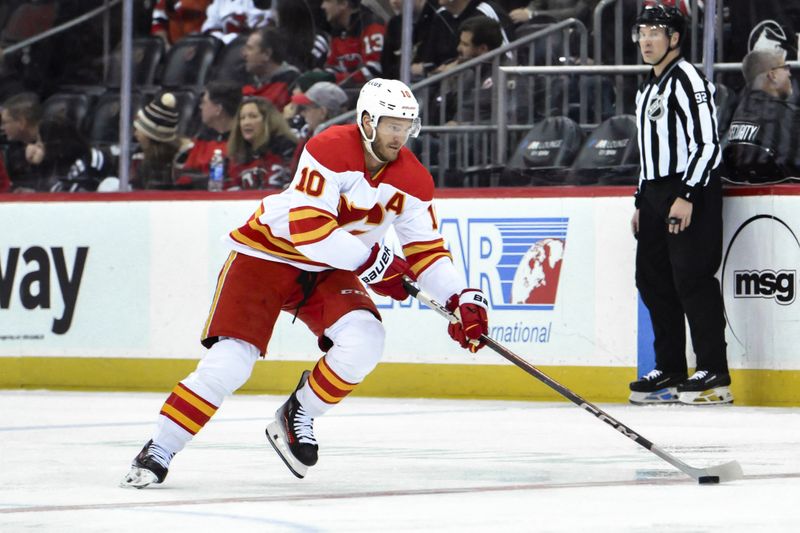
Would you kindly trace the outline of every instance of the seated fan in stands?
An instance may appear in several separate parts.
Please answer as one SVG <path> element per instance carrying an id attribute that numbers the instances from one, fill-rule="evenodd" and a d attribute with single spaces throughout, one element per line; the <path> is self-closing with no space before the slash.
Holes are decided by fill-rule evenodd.
<path id="1" fill-rule="evenodd" d="M 289 168 L 297 141 L 286 120 L 282 115 L 268 100 L 258 97 L 245 97 L 240 105 L 228 143 L 228 152 L 227 179 L 224 185 L 224 189 L 243 189 L 282 188 L 291 181 Z"/>
<path id="2" fill-rule="evenodd" d="M 747 85 L 747 90 L 733 116 L 728 134 L 728 146 L 722 151 L 730 180 L 739 182 L 758 183 L 781 181 L 785 176 L 800 177 L 800 110 L 789 101 L 793 91 L 790 72 L 783 53 L 770 50 L 754 50 L 744 58 L 742 69 Z"/>

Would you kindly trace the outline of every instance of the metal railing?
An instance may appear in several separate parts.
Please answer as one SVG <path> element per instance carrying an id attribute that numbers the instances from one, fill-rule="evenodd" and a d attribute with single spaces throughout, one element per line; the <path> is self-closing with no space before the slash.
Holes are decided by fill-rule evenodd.
<path id="1" fill-rule="evenodd" d="M 448 98 L 454 98 L 456 113 L 463 113 L 468 74 L 474 77 L 470 88 L 473 94 L 479 94 L 484 76 L 491 68 L 491 80 L 497 80 L 503 60 L 514 60 L 521 55 L 533 56 L 543 49 L 546 63 L 551 64 L 554 57 L 577 57 L 579 62 L 586 63 L 588 59 L 588 32 L 584 24 L 578 19 L 570 18 L 550 25 L 476 58 L 471 59 L 445 72 L 432 75 L 411 85 L 416 97 L 422 104 L 421 160 L 434 174 L 439 186 L 445 186 L 445 175 L 450 161 L 459 168 L 486 166 L 497 158 L 496 130 L 499 118 L 495 102 L 502 96 L 497 83 L 493 83 L 490 91 L 483 98 L 475 97 L 471 103 L 473 116 L 477 119 L 467 124 L 446 123 Z M 355 111 L 349 111 L 335 117 L 320 125 L 317 131 L 333 125 L 351 121 L 355 118 Z M 546 81 L 542 96 L 545 105 L 549 107 L 554 97 L 550 84 Z M 481 105 L 489 104 L 489 118 L 480 123 Z M 573 32 L 577 38 L 578 44 L 576 54 L 571 49 Z M 452 87 L 451 95 L 443 94 L 441 88 L 443 84 Z M 586 119 L 586 104 L 584 100 L 580 112 Z M 428 108 L 437 105 L 438 113 L 435 117 Z M 527 90 L 532 91 L 536 88 L 532 83 Z"/>

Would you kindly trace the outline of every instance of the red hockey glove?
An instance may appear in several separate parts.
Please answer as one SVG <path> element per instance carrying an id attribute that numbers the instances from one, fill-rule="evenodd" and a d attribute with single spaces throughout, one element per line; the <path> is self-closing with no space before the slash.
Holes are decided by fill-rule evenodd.
<path id="1" fill-rule="evenodd" d="M 445 308 L 459 316 L 460 322 L 450 324 L 448 328 L 449 335 L 464 348 L 469 349 L 473 354 L 486 344 L 480 340 L 481 334 L 488 334 L 488 318 L 487 314 L 488 300 L 481 290 L 468 288 L 459 295 L 455 294 L 450 297 Z"/>
<path id="2" fill-rule="evenodd" d="M 376 243 L 373 247 L 370 255 L 366 262 L 355 271 L 361 281 L 369 285 L 376 293 L 401 301 L 406 300 L 409 296 L 403 284 L 403 275 L 415 278 L 409 265 L 405 260 L 394 255 L 393 251 L 389 248 Z"/>

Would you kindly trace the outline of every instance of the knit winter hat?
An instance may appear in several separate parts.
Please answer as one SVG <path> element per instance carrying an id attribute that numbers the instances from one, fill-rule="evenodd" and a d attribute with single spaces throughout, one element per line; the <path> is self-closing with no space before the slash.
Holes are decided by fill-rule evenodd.
<path id="1" fill-rule="evenodd" d="M 156 141 L 163 142 L 167 142 L 175 140 L 177 136 L 177 128 L 179 115 L 176 109 L 177 104 L 175 96 L 171 93 L 164 93 L 158 96 L 138 112 L 134 120 L 134 127 L 149 138 Z"/>

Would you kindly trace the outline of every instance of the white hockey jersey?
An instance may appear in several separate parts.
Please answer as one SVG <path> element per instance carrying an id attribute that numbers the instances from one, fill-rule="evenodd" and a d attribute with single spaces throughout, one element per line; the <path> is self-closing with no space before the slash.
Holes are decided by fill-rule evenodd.
<path id="1" fill-rule="evenodd" d="M 456 271 L 439 230 L 432 202 L 434 187 L 432 176 L 406 147 L 402 148 L 397 159 L 370 177 L 366 169 L 360 134 L 357 125 L 333 126 L 311 139 L 306 145 L 300 158 L 297 172 L 290 186 L 282 193 L 265 197 L 256 212 L 246 223 L 229 234 L 234 249 L 242 253 L 273 261 L 284 262 L 308 271 L 319 271 L 331 268 L 354 271 L 366 261 L 373 245 L 382 240 L 389 228 L 393 226 L 406 259 L 423 287 L 435 297 L 446 299 L 466 287 L 461 276 Z"/>
<path id="2" fill-rule="evenodd" d="M 208 7 L 206 11 L 206 19 L 202 27 L 203 33 L 209 33 L 228 44 L 241 34 L 246 34 L 256 28 L 266 26 L 273 17 L 272 9 L 259 9 L 255 7 L 253 0 L 214 0 Z"/>

